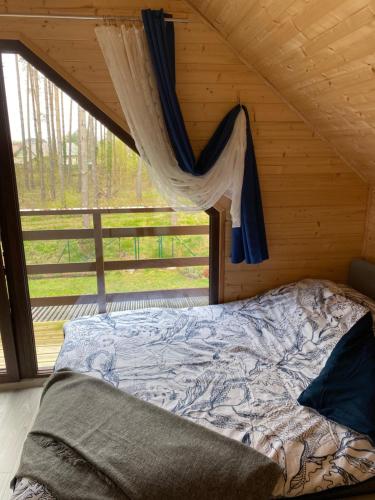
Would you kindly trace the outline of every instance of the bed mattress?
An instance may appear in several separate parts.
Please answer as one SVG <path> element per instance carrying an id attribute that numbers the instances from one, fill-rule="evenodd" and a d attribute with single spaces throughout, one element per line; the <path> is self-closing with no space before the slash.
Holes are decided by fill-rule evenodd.
<path id="1" fill-rule="evenodd" d="M 120 389 L 255 448 L 281 465 L 283 472 L 274 490 L 274 496 L 293 497 L 365 481 L 375 476 L 375 449 L 366 437 L 326 419 L 310 409 L 300 406 L 297 397 L 320 372 L 337 342 L 369 310 L 360 295 L 349 297 L 352 292 L 327 281 L 306 280 L 278 288 L 254 298 L 220 305 L 178 309 L 150 309 L 112 313 L 74 320 L 65 325 L 65 340 L 56 364 L 57 369 L 68 368 L 100 378 Z M 18 482 L 13 499 L 53 499 L 44 486 L 25 478 Z"/>

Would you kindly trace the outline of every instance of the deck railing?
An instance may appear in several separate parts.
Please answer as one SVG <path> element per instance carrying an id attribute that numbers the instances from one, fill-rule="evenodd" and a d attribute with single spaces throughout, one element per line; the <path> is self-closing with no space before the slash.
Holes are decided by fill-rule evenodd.
<path id="1" fill-rule="evenodd" d="M 22 217 L 37 216 L 87 215 L 92 217 L 92 228 L 74 229 L 59 229 L 23 230 L 23 241 L 86 239 L 94 239 L 95 260 L 89 262 L 42 264 L 27 264 L 28 275 L 36 275 L 96 272 L 97 294 L 87 295 L 75 295 L 31 298 L 31 306 L 44 306 L 67 305 L 79 303 L 97 303 L 99 312 L 106 312 L 106 306 L 107 302 L 142 299 L 156 297 L 169 298 L 187 296 L 208 296 L 208 288 L 198 288 L 145 291 L 147 292 L 106 293 L 105 271 L 113 271 L 135 269 L 204 266 L 209 264 L 209 257 L 195 257 L 163 258 L 123 260 L 104 260 L 103 247 L 103 238 L 160 236 L 209 235 L 209 225 L 150 226 L 146 227 L 127 227 L 105 228 L 102 224 L 102 214 L 111 214 L 154 213 L 173 212 L 173 209 L 166 207 L 153 208 L 145 207 L 133 207 L 135 208 L 51 209 L 25 209 L 20 212 Z"/>

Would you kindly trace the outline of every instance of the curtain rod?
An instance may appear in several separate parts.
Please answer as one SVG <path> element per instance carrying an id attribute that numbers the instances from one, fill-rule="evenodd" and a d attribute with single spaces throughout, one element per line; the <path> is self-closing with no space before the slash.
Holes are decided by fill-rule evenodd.
<path id="1" fill-rule="evenodd" d="M 84 16 L 62 15 L 40 14 L 18 14 L 0 13 L 0 17 L 15 18 L 22 18 L 45 19 L 56 19 L 92 21 L 118 20 L 129 21 L 142 21 L 141 17 L 131 16 Z M 167 22 L 182 23 L 189 23 L 192 21 L 189 19 L 175 18 L 170 18 L 166 17 L 165 20 Z"/>

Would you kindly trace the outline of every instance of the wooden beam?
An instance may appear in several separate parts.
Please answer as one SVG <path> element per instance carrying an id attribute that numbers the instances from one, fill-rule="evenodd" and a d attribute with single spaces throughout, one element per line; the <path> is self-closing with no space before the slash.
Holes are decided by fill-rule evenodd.
<path id="1" fill-rule="evenodd" d="M 156 226 L 144 227 L 122 228 L 103 228 L 101 231 L 103 238 L 135 237 L 158 236 L 191 235 L 204 235 L 209 234 L 209 226 L 202 225 L 200 226 Z M 58 230 L 26 230 L 22 232 L 24 241 L 51 240 L 89 239 L 95 238 L 95 229 L 62 229 Z M 101 216 L 95 212 L 94 217 Z"/>
<path id="2" fill-rule="evenodd" d="M 164 236 L 187 235 L 205 235 L 209 234 L 209 226 L 205 225 L 197 226 L 192 226 L 189 225 L 185 226 L 163 226 L 124 228 L 107 228 L 103 229 L 103 237 L 106 238 L 129 237 Z"/>
<path id="3" fill-rule="evenodd" d="M 138 260 L 104 261 L 104 271 L 136 269 L 165 268 L 172 267 L 183 267 L 204 266 L 209 265 L 209 257 L 187 257 L 183 258 L 146 259 Z M 34 264 L 26 266 L 28 275 L 61 274 L 95 272 L 97 266 L 96 262 L 86 262 L 82 263 L 50 264 Z"/>
<path id="4" fill-rule="evenodd" d="M 85 263 L 49 264 L 35 264 L 27 265 L 27 271 L 28 275 L 53 274 L 79 273 L 92 272 L 96 272 L 96 262 L 84 262 Z"/>
<path id="5" fill-rule="evenodd" d="M 207 266 L 209 265 L 209 257 L 186 257 L 184 258 L 176 258 L 154 259 L 149 259 L 122 261 L 108 261 L 104 262 L 104 269 L 107 271 L 133 269 L 146 269 L 157 268 L 180 267 Z"/>
<path id="6" fill-rule="evenodd" d="M 24 242 L 25 241 L 36 241 L 43 240 L 41 241 L 56 240 L 84 239 L 90 239 L 94 238 L 94 229 L 61 229 L 59 230 L 26 230 L 22 232 Z"/>
<path id="7" fill-rule="evenodd" d="M 41 216 L 72 215 L 76 215 L 100 213 L 103 214 L 117 214 L 122 213 L 126 214 L 141 213 L 167 212 L 168 213 L 175 211 L 169 207 L 119 207 L 117 208 L 78 208 L 56 209 L 53 208 L 49 209 L 21 209 L 20 213 L 22 217 L 33 216 Z"/>
<path id="8" fill-rule="evenodd" d="M 102 228 L 101 217 L 101 213 L 94 213 L 93 216 L 94 236 L 96 265 L 97 292 L 98 294 L 98 313 L 106 313 L 106 301 L 105 294 L 106 296 L 105 283 L 105 275 L 104 264 L 103 247 Z"/>

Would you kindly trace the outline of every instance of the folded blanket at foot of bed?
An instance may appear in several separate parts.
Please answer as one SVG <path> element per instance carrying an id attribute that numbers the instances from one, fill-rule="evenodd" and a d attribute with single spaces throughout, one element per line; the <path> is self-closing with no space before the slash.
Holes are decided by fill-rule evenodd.
<path id="1" fill-rule="evenodd" d="M 112 499 L 140 499 L 145 500 L 200 499 L 268 499 L 280 474 L 279 466 L 266 457 L 251 448 L 123 392 L 100 380 L 68 370 L 60 370 L 51 376 L 44 389 L 40 410 L 35 423 L 25 442 L 17 477 L 29 477 L 43 484 L 60 500 L 75 498 L 95 500 Z"/>

